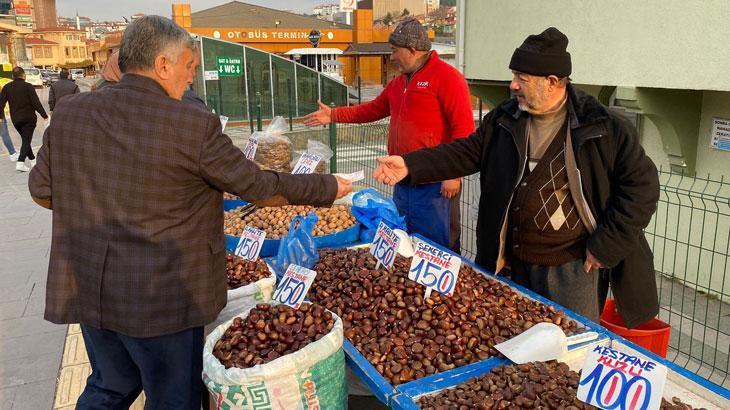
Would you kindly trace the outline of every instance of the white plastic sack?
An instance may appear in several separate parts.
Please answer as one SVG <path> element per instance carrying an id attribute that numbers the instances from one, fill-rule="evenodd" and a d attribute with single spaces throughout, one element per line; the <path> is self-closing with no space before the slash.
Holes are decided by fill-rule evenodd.
<path id="1" fill-rule="evenodd" d="M 226 369 L 213 354 L 213 347 L 232 323 L 232 319 L 217 327 L 206 339 L 203 352 L 203 380 L 213 397 L 216 409 L 227 410 L 258 409 L 286 410 L 307 409 L 345 409 L 347 405 L 347 387 L 345 381 L 345 362 L 343 348 L 343 327 L 341 319 L 333 314 L 336 319 L 335 325 L 329 334 L 297 351 L 264 364 L 245 369 L 235 368 Z M 239 316 L 245 319 L 250 309 Z"/>
<path id="2" fill-rule="evenodd" d="M 263 278 L 253 283 L 227 291 L 227 303 L 214 322 L 206 327 L 206 334 L 221 324 L 229 321 L 237 316 L 241 316 L 244 312 L 248 312 L 252 308 L 259 303 L 268 303 L 271 299 L 276 283 L 276 276 L 267 263 L 268 268 L 271 273 L 269 277 Z"/>
<path id="3" fill-rule="evenodd" d="M 315 173 L 319 173 L 321 174 L 326 173 L 327 169 L 326 165 L 329 160 L 333 157 L 334 153 L 327 145 L 318 141 L 309 139 L 308 141 L 306 153 L 315 154 L 322 158 L 320 162 L 316 165 Z M 303 152 L 297 151 L 296 159 L 292 160 L 290 164 L 292 169 L 293 169 L 301 157 L 305 153 Z"/>

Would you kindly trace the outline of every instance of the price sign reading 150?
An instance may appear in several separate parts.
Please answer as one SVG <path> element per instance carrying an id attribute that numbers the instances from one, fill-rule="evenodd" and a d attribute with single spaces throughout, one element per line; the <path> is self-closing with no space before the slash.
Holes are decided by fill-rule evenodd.
<path id="1" fill-rule="evenodd" d="M 378 263 L 383 265 L 388 269 L 392 268 L 399 245 L 400 239 L 391 228 L 381 221 L 376 232 L 374 239 L 370 247 L 370 253 L 377 259 Z"/>
<path id="2" fill-rule="evenodd" d="M 251 261 L 257 260 L 264 242 L 266 232 L 258 229 L 246 226 L 234 251 L 235 255 L 239 256 Z"/>
<path id="3" fill-rule="evenodd" d="M 416 247 L 412 261 L 408 277 L 412 280 L 448 296 L 452 296 L 455 288 L 461 263 L 461 259 L 456 255 L 454 255 L 433 245 L 421 240 L 416 240 Z M 429 290 L 426 295 L 430 294 Z"/>
<path id="4" fill-rule="evenodd" d="M 296 309 L 300 306 L 316 276 L 316 272 L 301 266 L 290 264 L 272 298 L 277 301 Z"/>

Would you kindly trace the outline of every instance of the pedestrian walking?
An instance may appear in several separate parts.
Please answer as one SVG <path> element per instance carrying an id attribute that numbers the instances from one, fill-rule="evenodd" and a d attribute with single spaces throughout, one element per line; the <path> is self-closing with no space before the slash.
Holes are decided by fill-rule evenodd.
<path id="1" fill-rule="evenodd" d="M 4 110 L 0 115 L 3 115 L 0 119 L 0 135 L 5 146 L 8 152 L 10 160 L 16 163 L 19 155 L 15 149 L 14 145 L 10 136 L 6 118 L 5 119 Z"/>
<path id="2" fill-rule="evenodd" d="M 53 111 L 57 102 L 58 101 L 65 96 L 75 94 L 80 92 L 78 85 L 73 81 L 69 79 L 69 71 L 66 69 L 62 69 L 59 74 L 59 80 L 49 86 L 49 93 L 48 102 L 50 111 Z"/>
<path id="3" fill-rule="evenodd" d="M 5 105 L 9 103 L 11 120 L 21 137 L 22 143 L 19 155 L 16 164 L 16 170 L 22 172 L 27 172 L 31 169 L 25 165 L 26 158 L 30 160 L 31 168 L 35 165 L 36 161 L 31 145 L 33 136 L 37 123 L 36 111 L 47 121 L 48 117 L 43 107 L 33 86 L 25 81 L 25 71 L 20 67 L 13 67 L 13 81 L 4 86 L 0 92 L 0 112 L 4 112 Z"/>
<path id="4" fill-rule="evenodd" d="M 45 319 L 55 323 L 80 323 L 92 370 L 77 404 L 77 409 L 127 409 L 143 389 L 149 409 L 200 409 L 203 327 L 215 320 L 226 303 L 225 238 L 223 231 L 223 192 L 231 192 L 250 202 L 281 195 L 294 204 L 327 205 L 351 191 L 353 185 L 332 175 L 294 175 L 262 170 L 223 134 L 218 116 L 181 101 L 182 95 L 195 76 L 195 45 L 189 33 L 167 18 L 151 15 L 137 19 L 125 29 L 120 46 L 119 63 L 123 75 L 119 83 L 94 92 L 73 94 L 55 107 L 54 118 L 44 135 L 37 166 L 30 172 L 29 189 L 34 201 L 53 210 L 53 227 L 46 293 Z"/>
<path id="5" fill-rule="evenodd" d="M 468 87 L 464 78 L 457 70 L 440 59 L 436 51 L 432 51 L 427 31 L 416 19 L 406 19 L 399 24 L 389 37 L 392 50 L 390 59 L 396 64 L 401 74 L 388 83 L 379 96 L 373 101 L 356 106 L 331 108 L 319 102 L 320 110 L 305 116 L 304 123 L 309 126 L 328 124 L 332 121 L 343 123 L 363 123 L 375 121 L 390 116 L 388 135 L 388 154 L 399 155 L 423 148 L 433 147 L 471 134 L 475 128 Z M 456 252 L 460 252 L 460 200 L 461 178 L 454 178 L 446 180 L 414 185 L 399 184 L 394 187 L 393 199 L 400 213 L 405 216 L 408 232 L 420 234 Z"/>
<path id="6" fill-rule="evenodd" d="M 659 182 L 656 167 L 640 145 L 636 130 L 625 118 L 602 105 L 596 98 L 575 88 L 569 80 L 572 69 L 571 56 L 567 51 L 568 39 L 562 32 L 552 27 L 539 34 L 529 36 L 514 52 L 509 67 L 514 75 L 510 87 L 514 97 L 489 112 L 475 134 L 442 146 L 379 159 L 381 166 L 373 173 L 377 180 L 391 184 L 399 182 L 414 184 L 479 173 L 482 194 L 477 223 L 477 263 L 497 273 L 507 266 L 516 282 L 594 321 L 598 321 L 609 283 L 620 314 L 628 327 L 635 327 L 655 317 L 659 309 L 652 252 L 643 233 L 657 207 L 659 196 Z"/>

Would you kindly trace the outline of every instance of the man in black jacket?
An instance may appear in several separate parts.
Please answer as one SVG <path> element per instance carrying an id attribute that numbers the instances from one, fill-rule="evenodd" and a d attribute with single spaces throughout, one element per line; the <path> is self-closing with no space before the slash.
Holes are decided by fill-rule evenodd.
<path id="1" fill-rule="evenodd" d="M 54 110 L 57 101 L 66 96 L 80 92 L 79 87 L 71 80 L 69 80 L 69 71 L 63 68 L 59 74 L 59 80 L 52 84 L 49 89 L 49 95 L 48 102 L 50 111 Z"/>
<path id="2" fill-rule="evenodd" d="M 31 169 L 25 166 L 25 159 L 29 158 L 32 168 L 35 164 L 35 157 L 32 150 L 31 145 L 33 135 L 37 122 L 36 111 L 45 119 L 49 119 L 42 105 L 34 88 L 31 84 L 25 82 L 25 73 L 22 67 L 15 67 L 13 70 L 13 81 L 4 86 L 0 92 L 0 112 L 4 111 L 6 103 L 10 103 L 10 114 L 12 123 L 21 136 L 22 142 L 20 153 L 16 165 L 16 171 L 27 172 Z"/>
<path id="3" fill-rule="evenodd" d="M 570 83 L 571 61 L 566 49 L 569 40 L 558 29 L 550 28 L 538 35 L 530 35 L 514 53 L 510 63 L 513 77 L 510 87 L 515 97 L 492 109 L 476 132 L 467 138 L 433 148 L 379 159 L 381 165 L 373 175 L 381 182 L 414 184 L 459 177 L 480 172 L 481 194 L 477 230 L 477 263 L 496 272 L 509 266 L 513 280 L 597 322 L 610 283 L 620 313 L 628 327 L 636 327 L 659 313 L 652 253 L 642 232 L 655 212 L 659 196 L 659 184 L 657 170 L 640 145 L 635 128 L 625 119 L 602 106 L 595 98 L 576 89 Z"/>

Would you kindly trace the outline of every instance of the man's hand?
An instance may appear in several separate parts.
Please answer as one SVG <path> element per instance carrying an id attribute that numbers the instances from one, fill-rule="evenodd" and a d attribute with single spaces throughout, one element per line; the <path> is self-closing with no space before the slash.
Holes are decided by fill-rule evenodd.
<path id="1" fill-rule="evenodd" d="M 352 181 L 342 178 L 338 176 L 334 176 L 337 180 L 338 185 L 338 189 L 336 199 L 342 198 L 343 197 L 351 192 L 352 192 L 353 188 Z"/>
<path id="2" fill-rule="evenodd" d="M 332 108 L 324 104 L 319 100 L 317 102 L 320 108 L 319 110 L 309 114 L 304 117 L 303 123 L 307 126 L 316 126 L 329 124 L 332 120 L 331 116 L 332 114 Z"/>
<path id="3" fill-rule="evenodd" d="M 380 164 L 373 173 L 373 177 L 378 181 L 392 186 L 405 178 L 408 174 L 408 170 L 405 164 L 404 159 L 400 156 L 389 156 L 387 157 L 377 158 L 377 160 Z"/>
<path id="4" fill-rule="evenodd" d="M 446 198 L 450 199 L 455 197 L 459 193 L 461 185 L 461 181 L 460 177 L 455 179 L 442 181 L 441 190 L 441 195 Z"/>
<path id="5" fill-rule="evenodd" d="M 584 263 L 584 271 L 587 273 L 591 272 L 591 270 L 596 269 L 603 268 L 604 266 L 587 248 L 586 251 L 586 259 Z"/>

